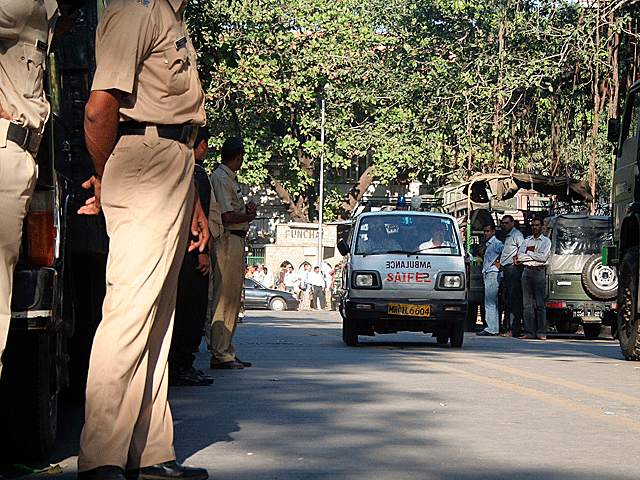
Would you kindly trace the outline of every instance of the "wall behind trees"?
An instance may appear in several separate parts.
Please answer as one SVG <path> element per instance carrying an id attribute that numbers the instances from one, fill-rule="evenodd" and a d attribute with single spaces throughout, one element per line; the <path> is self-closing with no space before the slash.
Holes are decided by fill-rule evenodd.
<path id="1" fill-rule="evenodd" d="M 320 151 L 320 107 L 323 97 L 326 104 L 325 169 L 341 172 L 355 163 L 366 165 L 347 196 L 326 192 L 325 218 L 347 217 L 356 202 L 373 180 L 395 184 L 430 178 L 435 187 L 453 177 L 462 179 L 477 171 L 491 172 L 506 168 L 515 171 L 568 175 L 588 181 L 597 196 L 608 199 L 612 150 L 606 142 L 606 118 L 617 114 L 620 103 L 638 71 L 638 5 L 631 1 L 486 0 L 482 2 L 467 0 L 268 0 L 243 1 L 191 0 L 186 14 L 190 32 L 199 53 L 200 71 L 206 93 L 208 118 L 217 148 L 228 135 L 242 135 L 246 140 L 249 168 L 243 173 L 245 182 L 266 184 L 280 197 L 293 221 L 308 222 L 317 218 L 318 174 Z"/>

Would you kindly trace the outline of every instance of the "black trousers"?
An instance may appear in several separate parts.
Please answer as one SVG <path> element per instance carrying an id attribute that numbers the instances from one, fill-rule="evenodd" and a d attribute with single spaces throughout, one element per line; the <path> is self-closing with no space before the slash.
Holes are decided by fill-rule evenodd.
<path id="1" fill-rule="evenodd" d="M 198 265 L 198 257 L 196 253 L 187 252 L 182 264 L 178 280 L 176 307 L 172 340 L 169 355 L 169 366 L 171 370 L 178 371 L 190 368 L 196 358 L 193 352 L 200 346 L 206 317 L 208 297 L 209 275 L 204 275 L 196 269 Z"/>
<path id="2" fill-rule="evenodd" d="M 322 287 L 313 285 L 313 290 L 311 306 L 313 308 L 318 308 L 318 304 L 317 301 L 319 300 L 320 304 L 319 308 L 326 309 L 326 300 L 325 293 Z"/>
<path id="3" fill-rule="evenodd" d="M 518 266 L 512 264 L 503 267 L 503 272 L 506 289 L 506 296 L 504 318 L 505 330 L 510 331 L 516 336 L 520 335 L 522 330 L 523 308 L 523 296 L 521 279 L 523 271 L 523 266 Z"/>

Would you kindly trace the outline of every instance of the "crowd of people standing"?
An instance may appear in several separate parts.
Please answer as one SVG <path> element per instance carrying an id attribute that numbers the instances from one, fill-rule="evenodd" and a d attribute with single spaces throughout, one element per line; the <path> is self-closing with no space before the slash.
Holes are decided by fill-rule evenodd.
<path id="1" fill-rule="evenodd" d="M 539 218 L 533 219 L 531 223 L 532 235 L 525 237 L 517 227 L 514 218 L 510 215 L 505 215 L 501 222 L 502 229 L 507 233 L 504 243 L 495 236 L 496 230 L 494 224 L 488 224 L 483 227 L 486 243 L 481 253 L 483 260 L 484 299 L 486 328 L 476 334 L 480 336 L 496 336 L 501 334 L 506 337 L 546 340 L 546 311 L 545 300 L 546 274 L 551 248 L 551 240 L 543 234 L 543 221 Z M 498 303 L 499 282 L 503 282 L 506 295 L 503 328 L 501 333 Z"/>
<path id="2" fill-rule="evenodd" d="M 273 276 L 265 265 L 249 266 L 245 267 L 245 277 L 252 278 L 267 287 L 281 289 L 299 295 L 299 310 L 321 310 L 336 309 L 334 298 L 340 285 L 340 265 L 336 265 L 334 269 L 322 271 L 317 265 L 312 267 L 309 263 L 304 263 L 296 273 L 291 264 L 283 265 L 274 283 Z M 327 298 L 327 294 L 331 295 L 329 303 Z"/>

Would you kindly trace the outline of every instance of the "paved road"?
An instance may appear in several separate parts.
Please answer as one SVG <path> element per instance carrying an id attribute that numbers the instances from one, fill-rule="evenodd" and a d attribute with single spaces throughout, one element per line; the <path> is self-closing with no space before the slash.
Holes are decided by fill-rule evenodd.
<path id="1" fill-rule="evenodd" d="M 467 333 L 461 350 L 438 345 L 432 337 L 416 333 L 362 338 L 359 347 L 349 348 L 342 343 L 340 317 L 334 312 L 273 312 L 250 311 L 235 335 L 239 357 L 255 365 L 242 371 L 214 371 L 215 383 L 209 387 L 172 387 L 170 397 L 174 415 L 178 461 L 208 468 L 212 479 L 417 479 L 640 479 L 640 363 L 623 361 L 617 343 L 604 336 L 598 341 L 586 341 L 581 335 L 555 337 L 545 342 L 480 337 Z M 48 461 L 62 465 L 63 474 L 47 478 L 63 480 L 74 478 L 81 408 L 64 408 L 59 442 Z M 196 367 L 207 370 L 208 356 L 201 348 Z"/>

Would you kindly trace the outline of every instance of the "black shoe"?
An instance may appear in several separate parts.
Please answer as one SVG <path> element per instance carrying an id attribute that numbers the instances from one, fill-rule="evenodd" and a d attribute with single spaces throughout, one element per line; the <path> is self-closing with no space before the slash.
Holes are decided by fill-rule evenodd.
<path id="1" fill-rule="evenodd" d="M 227 362 L 219 363 L 215 363 L 211 362 L 210 364 L 210 368 L 213 369 L 225 369 L 234 370 L 243 369 L 244 367 L 242 364 L 235 361 L 229 361 Z"/>
<path id="2" fill-rule="evenodd" d="M 173 374 L 170 374 L 169 385 L 174 386 L 202 386 L 211 385 L 214 381 L 212 377 L 203 373 L 201 370 L 196 370 L 193 366 Z"/>
<path id="3" fill-rule="evenodd" d="M 496 333 L 492 333 L 485 330 L 483 330 L 481 331 L 476 333 L 477 336 L 497 336 L 500 334 Z"/>
<path id="4" fill-rule="evenodd" d="M 122 468 L 115 466 L 108 465 L 95 468 L 90 470 L 79 472 L 77 474 L 77 480 L 126 480 Z"/>
<path id="5" fill-rule="evenodd" d="M 250 362 L 245 362 L 236 357 L 234 361 L 240 364 L 244 367 L 251 367 L 252 365 L 252 363 Z"/>
<path id="6" fill-rule="evenodd" d="M 125 473 L 127 480 L 161 480 L 176 479 L 199 480 L 206 480 L 209 476 L 207 470 L 200 468 L 196 468 L 186 467 L 179 464 L 175 460 L 155 465 L 127 471 Z"/>

